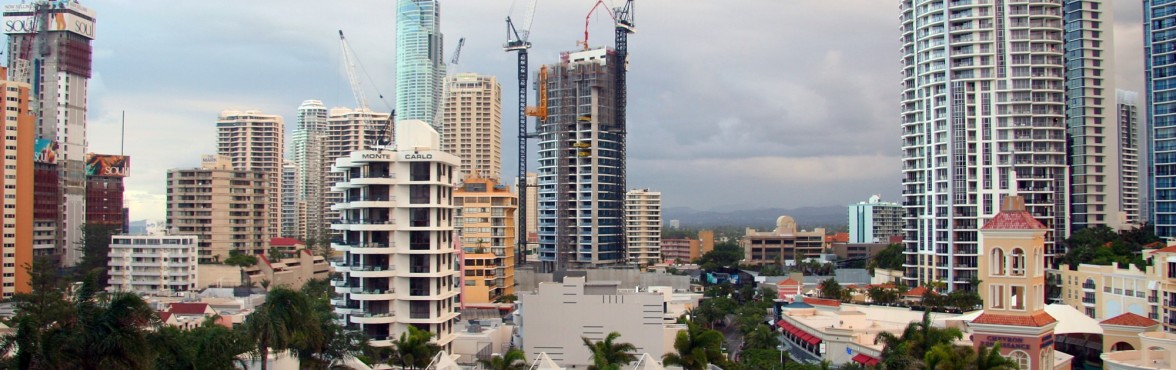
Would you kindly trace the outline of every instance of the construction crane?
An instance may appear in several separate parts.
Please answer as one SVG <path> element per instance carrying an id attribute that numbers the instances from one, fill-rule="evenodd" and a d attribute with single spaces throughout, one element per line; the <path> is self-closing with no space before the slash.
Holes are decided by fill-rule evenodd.
<path id="1" fill-rule="evenodd" d="M 626 150 L 627 144 L 627 80 L 628 58 L 628 35 L 636 32 L 633 0 L 626 0 L 624 5 L 613 10 L 615 33 L 614 47 L 621 64 L 617 69 L 615 84 L 617 89 L 614 94 L 616 111 L 614 129 L 622 138 L 620 147 L 622 164 L 619 168 L 621 185 L 618 189 L 617 199 L 625 199 L 627 188 L 627 154 Z M 627 259 L 628 241 L 626 228 L 622 227 L 621 232 L 622 253 Z M 627 225 L 627 215 L 621 211 L 621 225 Z"/>
<path id="2" fill-rule="evenodd" d="M 527 227 L 527 139 L 534 137 L 527 132 L 527 90 L 529 69 L 528 64 L 528 50 L 531 46 L 529 35 L 535 12 L 537 0 L 531 0 L 526 10 L 521 30 L 517 28 L 509 14 L 506 19 L 507 42 L 504 46 L 504 52 L 517 52 L 518 102 L 518 190 L 519 203 L 517 211 L 519 223 L 517 237 L 516 262 L 526 263 Z"/>
<path id="3" fill-rule="evenodd" d="M 438 127 L 440 127 L 442 121 L 444 104 L 446 103 L 450 93 L 450 77 L 457 74 L 456 66 L 458 65 L 462 49 L 465 43 L 465 37 L 460 37 L 452 58 L 449 63 L 449 65 L 455 68 L 446 68 L 446 75 L 442 83 L 442 90 L 440 96 L 438 107 L 435 111 L 433 122 Z"/>
<path id="4" fill-rule="evenodd" d="M 366 112 L 370 111 L 367 101 L 366 95 L 363 90 L 357 72 L 356 64 L 358 60 L 355 56 L 342 30 L 338 31 L 341 44 L 345 70 L 357 105 L 357 110 Z M 390 111 L 389 118 L 385 123 L 378 138 L 371 140 L 369 144 L 370 149 L 382 150 L 391 144 L 392 140 L 390 135 L 395 121 L 396 110 L 390 107 L 382 94 L 377 89 L 377 94 L 379 98 Z"/>
<path id="5" fill-rule="evenodd" d="M 605 4 L 603 0 L 598 0 L 590 10 L 585 18 L 584 38 L 582 41 L 578 41 L 577 44 L 582 47 L 582 50 L 587 51 L 589 48 L 589 27 L 592 16 L 600 6 Z M 616 21 L 617 17 L 614 11 L 606 7 L 604 9 L 609 13 L 610 18 Z M 626 8 L 630 7 L 627 3 Z"/>

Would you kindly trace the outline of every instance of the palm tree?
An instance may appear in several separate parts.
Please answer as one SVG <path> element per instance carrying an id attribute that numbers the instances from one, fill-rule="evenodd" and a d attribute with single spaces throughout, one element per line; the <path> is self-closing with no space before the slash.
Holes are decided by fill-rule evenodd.
<path id="1" fill-rule="evenodd" d="M 264 303 L 256 308 L 254 313 L 247 316 L 244 323 L 245 330 L 256 343 L 253 353 L 261 362 L 261 370 L 266 370 L 268 366 L 268 359 L 271 349 L 281 351 L 288 350 L 297 340 L 305 341 L 322 336 L 318 325 L 307 325 L 308 321 L 314 320 L 314 315 L 306 296 L 290 289 L 285 287 L 276 287 L 268 293 Z"/>
<path id="2" fill-rule="evenodd" d="M 1000 354 L 1001 345 L 998 341 L 990 350 L 981 345 L 977 353 L 975 370 L 1018 370 L 1018 364 Z"/>
<path id="3" fill-rule="evenodd" d="M 476 362 L 487 370 L 523 370 L 527 368 L 525 353 L 521 350 L 516 348 L 512 348 L 502 355 L 496 355 L 488 359 L 480 359 Z"/>
<path id="4" fill-rule="evenodd" d="M 665 365 L 675 365 L 680 366 L 685 370 L 702 370 L 707 368 L 709 364 L 722 364 L 725 360 L 720 348 L 726 338 L 718 331 L 703 328 L 693 323 L 687 323 L 687 330 L 682 330 L 677 333 L 674 344 L 675 353 L 665 353 L 662 358 Z"/>
<path id="5" fill-rule="evenodd" d="M 409 325 L 407 332 L 401 334 L 398 340 L 393 343 L 392 351 L 392 355 L 389 361 L 389 365 L 394 365 L 409 369 L 426 368 L 436 354 L 441 351 L 441 346 L 431 342 L 432 337 L 432 333 L 428 331 L 418 329 L 414 326 Z"/>
<path id="6" fill-rule="evenodd" d="M 621 334 L 617 332 L 610 332 L 603 340 L 594 342 L 585 337 L 581 337 L 584 344 L 591 352 L 593 364 L 588 367 L 589 370 L 619 370 L 622 366 L 630 363 L 636 361 L 636 348 L 633 344 L 623 342 L 617 343 L 616 340 Z"/>

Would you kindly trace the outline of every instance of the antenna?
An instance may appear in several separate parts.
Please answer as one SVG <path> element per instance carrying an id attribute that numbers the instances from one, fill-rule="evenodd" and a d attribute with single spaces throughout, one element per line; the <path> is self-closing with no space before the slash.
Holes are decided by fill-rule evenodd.
<path id="1" fill-rule="evenodd" d="M 121 122 L 120 145 L 120 156 L 124 155 L 125 143 L 125 110 L 123 110 L 121 116 Z"/>

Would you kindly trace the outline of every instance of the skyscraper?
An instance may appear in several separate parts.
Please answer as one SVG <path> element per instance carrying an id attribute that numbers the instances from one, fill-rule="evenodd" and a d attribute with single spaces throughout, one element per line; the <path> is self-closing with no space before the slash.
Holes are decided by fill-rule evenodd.
<path id="1" fill-rule="evenodd" d="M 440 123 L 434 122 L 440 105 L 446 66 L 443 59 L 443 38 L 440 28 L 439 6 L 437 0 L 398 0 L 396 22 L 397 30 L 396 49 L 396 104 L 397 120 L 421 120 L 431 124 L 436 128 L 440 128 Z"/>
<path id="2" fill-rule="evenodd" d="M 1144 20 L 1146 96 L 1146 109 L 1148 129 L 1148 155 L 1150 159 L 1149 208 L 1156 235 L 1162 238 L 1176 237 L 1176 54 L 1170 52 L 1176 49 L 1176 29 L 1176 2 L 1157 0 L 1146 0 L 1144 4 Z"/>
<path id="3" fill-rule="evenodd" d="M 37 180 L 57 182 L 59 198 L 38 200 L 39 206 L 50 207 L 56 202 L 57 211 L 53 219 L 38 219 L 35 227 L 46 231 L 53 230 L 59 237 L 55 244 L 63 265 L 72 266 L 81 260 L 82 225 L 85 215 L 85 190 L 84 159 L 87 148 L 86 116 L 87 108 L 88 82 L 91 75 L 92 42 L 94 38 L 95 12 L 74 1 L 54 0 L 39 0 L 20 4 L 6 5 L 4 10 L 5 32 L 8 36 L 8 74 L 11 81 L 30 84 L 32 89 L 31 111 L 37 117 L 36 138 L 48 141 L 50 147 L 56 148 L 56 179 L 44 172 Z"/>
<path id="4" fill-rule="evenodd" d="M 299 223 L 298 236 L 307 240 L 319 238 L 330 230 L 325 229 L 328 221 L 326 217 L 327 209 L 325 198 L 328 187 L 325 177 L 330 165 L 325 152 L 325 144 L 328 122 L 328 112 L 322 102 L 317 100 L 306 100 L 299 106 L 296 126 L 293 132 L 290 153 L 290 157 L 298 171 L 296 188 L 297 198 L 305 210 Z"/>
<path id="5" fill-rule="evenodd" d="M 662 263 L 661 242 L 662 223 L 661 202 L 661 193 L 645 189 L 634 189 L 627 192 L 625 204 L 625 216 L 627 245 L 626 250 L 628 262 L 632 264 L 647 265 Z"/>
<path id="6" fill-rule="evenodd" d="M 352 152 L 369 149 L 369 144 L 393 135 L 391 128 L 388 124 L 389 113 L 373 112 L 365 109 L 359 110 L 354 110 L 347 108 L 331 108 L 327 120 L 327 133 L 324 140 L 325 151 L 325 158 L 322 165 L 326 183 L 323 187 L 324 195 L 324 221 L 337 220 L 339 216 L 338 212 L 330 206 L 342 202 L 342 192 L 331 190 L 332 185 L 343 180 L 341 173 L 330 171 L 331 167 L 336 164 L 337 159 L 348 157 Z"/>
<path id="7" fill-rule="evenodd" d="M 618 81 L 617 76 L 624 64 L 615 51 L 604 47 L 590 50 L 561 53 L 561 62 L 548 66 L 550 73 L 546 83 L 548 118 L 539 122 L 539 179 L 539 259 L 546 270 L 560 270 L 575 266 L 587 267 L 625 262 L 624 212 L 625 182 L 624 126 L 619 120 L 625 111 L 617 106 Z"/>
<path id="8" fill-rule="evenodd" d="M 299 231 L 300 209 L 304 209 L 299 201 L 297 191 L 298 168 L 293 162 L 285 161 L 282 165 L 280 194 L 281 200 L 281 237 L 290 237 L 301 238 Z"/>
<path id="9" fill-rule="evenodd" d="M 1117 108 L 1118 148 L 1119 167 L 1120 211 L 1123 215 L 1127 225 L 1140 225 L 1143 221 L 1140 180 L 1140 165 L 1139 160 L 1140 132 L 1137 107 L 1138 93 L 1132 91 L 1116 90 Z"/>
<path id="10" fill-rule="evenodd" d="M 1113 33 L 1114 18 L 1110 2 L 1101 0 L 1064 0 L 1065 46 L 1066 124 L 1068 132 L 1070 175 L 1070 218 L 1072 232 L 1087 227 L 1102 227 L 1121 228 L 1127 223 L 1121 212 L 1119 176 L 1122 172 L 1118 136 L 1115 91 Z"/>
<path id="11" fill-rule="evenodd" d="M 4 124 L 0 128 L 3 133 L 0 137 L 0 161 L 3 165 L 3 176 L 0 180 L 3 196 L 0 200 L 3 215 L 0 262 L 0 298 L 9 299 L 16 293 L 27 293 L 31 290 L 29 273 L 24 266 L 33 262 L 34 248 L 34 214 L 35 210 L 34 191 L 34 160 L 42 161 L 36 150 L 38 140 L 35 136 L 35 118 L 30 109 L 30 88 L 28 84 L 6 80 L 4 68 L 0 66 L 0 105 L 4 118 Z M 47 139 L 40 142 L 48 143 Z"/>
<path id="12" fill-rule="evenodd" d="M 283 160 L 285 131 L 282 116 L 266 114 L 256 111 L 246 111 L 226 110 L 219 115 L 217 126 L 218 137 L 217 144 L 218 155 L 225 156 L 236 170 L 258 170 L 266 176 L 268 186 L 265 192 L 269 199 L 266 206 L 267 216 L 267 237 L 281 236 L 282 215 L 281 208 L 281 180 Z"/>
<path id="13" fill-rule="evenodd" d="M 501 155 L 502 138 L 501 129 L 501 87 L 494 76 L 471 74 L 452 75 L 446 79 L 447 91 L 443 104 L 443 114 L 441 120 L 442 150 L 456 155 L 462 159 L 461 170 L 464 174 L 476 174 L 480 177 L 500 181 L 502 164 Z"/>
<path id="14" fill-rule="evenodd" d="M 900 5 L 902 67 L 901 118 L 903 202 L 904 206 L 905 282 L 912 286 L 922 282 L 943 281 L 949 290 L 972 289 L 977 276 L 978 228 L 1000 211 L 1001 197 L 1016 191 L 1024 197 L 1028 211 L 1047 227 L 1044 258 L 1048 263 L 1056 252 L 1054 238 L 1067 236 L 1068 176 L 1066 158 L 1066 127 L 1064 116 L 1063 14 L 1061 2 L 934 2 L 903 0 Z"/>
<path id="15" fill-rule="evenodd" d="M 268 214 L 270 183 L 269 177 L 263 171 L 235 169 L 226 156 L 211 155 L 204 157 L 200 168 L 169 170 L 167 176 L 167 202 L 166 225 L 178 235 L 198 235 L 198 259 L 203 263 L 222 261 L 234 251 L 250 254 L 264 254 L 271 234 L 267 231 L 269 223 Z"/>

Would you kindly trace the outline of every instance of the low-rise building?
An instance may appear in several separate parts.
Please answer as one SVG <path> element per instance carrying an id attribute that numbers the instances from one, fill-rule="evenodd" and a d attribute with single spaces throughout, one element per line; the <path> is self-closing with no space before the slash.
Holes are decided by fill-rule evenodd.
<path id="1" fill-rule="evenodd" d="M 1111 370 L 1137 370 L 1172 369 L 1176 364 L 1176 334 L 1166 332 L 1156 331 L 1138 334 L 1140 345 L 1138 349 L 1113 352 L 1105 352 L 1101 354 L 1104 369 Z"/>
<path id="2" fill-rule="evenodd" d="M 178 303 L 173 303 L 168 306 L 167 310 L 159 313 L 160 319 L 170 326 L 174 326 L 186 330 L 195 328 L 203 324 L 208 318 L 217 314 L 215 310 L 207 303 L 193 302 L 182 302 Z"/>
<path id="3" fill-rule="evenodd" d="M 681 239 L 661 239 L 661 252 L 663 261 L 667 263 L 689 263 L 700 257 L 701 241 L 696 239 L 683 238 Z"/>
<path id="4" fill-rule="evenodd" d="M 296 252 L 293 257 L 272 261 L 264 255 L 258 255 L 258 264 L 242 268 L 251 283 L 259 284 L 263 281 L 268 281 L 269 287 L 282 286 L 297 290 L 310 280 L 325 280 L 329 278 L 330 266 L 324 257 L 312 254 L 309 250 L 302 249 Z"/>
<path id="5" fill-rule="evenodd" d="M 144 236 L 114 235 L 111 239 L 108 255 L 108 290 L 152 294 L 168 294 L 193 290 L 197 289 L 198 274 L 197 267 L 198 251 L 198 237 L 190 235 L 166 235 Z"/>
<path id="6" fill-rule="evenodd" d="M 834 242 L 830 244 L 831 253 L 837 256 L 839 260 L 867 260 L 872 258 L 885 249 L 889 245 L 886 243 L 846 243 Z"/>
<path id="7" fill-rule="evenodd" d="M 1118 316 L 1127 312 L 1146 317 L 1150 311 L 1147 299 L 1149 283 L 1147 273 L 1133 265 L 1113 265 L 1107 266 L 1082 264 L 1073 269 L 1068 265 L 1060 265 L 1061 285 L 1061 302 L 1079 310 L 1094 319 L 1104 319 Z"/>
<path id="8" fill-rule="evenodd" d="M 1102 321 L 1100 325 L 1103 329 L 1102 352 L 1112 352 L 1138 349 L 1143 348 L 1139 334 L 1147 332 L 1157 331 L 1161 328 L 1159 322 L 1133 313 L 1128 312 Z"/>
<path id="9" fill-rule="evenodd" d="M 791 216 L 780 216 L 777 220 L 775 230 L 762 232 L 747 227 L 745 235 L 740 241 L 740 246 L 744 249 L 745 263 L 756 265 L 791 265 L 798 261 L 812 257 L 816 257 L 825 252 L 825 239 L 826 233 L 824 228 L 816 228 L 812 231 L 798 230 L 796 222 Z"/>
<path id="10" fill-rule="evenodd" d="M 280 237 L 278 238 L 270 238 L 269 245 L 270 249 L 275 249 L 279 252 L 285 255 L 293 255 L 298 251 L 306 249 L 306 243 L 300 240 L 293 238 Z"/>

